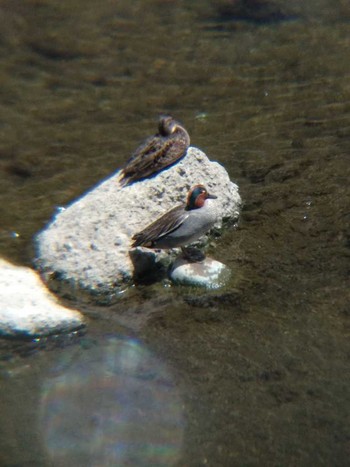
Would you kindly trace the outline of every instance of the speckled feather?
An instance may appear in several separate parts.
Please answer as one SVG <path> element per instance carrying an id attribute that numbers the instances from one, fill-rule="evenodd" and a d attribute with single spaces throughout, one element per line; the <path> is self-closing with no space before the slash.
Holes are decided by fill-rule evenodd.
<path id="1" fill-rule="evenodd" d="M 127 162 L 121 173 L 120 183 L 125 186 L 134 182 L 148 177 L 175 163 L 184 156 L 190 143 L 190 139 L 188 133 L 180 124 L 170 117 L 161 117 L 159 124 L 159 133 L 149 138 L 141 145 L 137 149 Z"/>

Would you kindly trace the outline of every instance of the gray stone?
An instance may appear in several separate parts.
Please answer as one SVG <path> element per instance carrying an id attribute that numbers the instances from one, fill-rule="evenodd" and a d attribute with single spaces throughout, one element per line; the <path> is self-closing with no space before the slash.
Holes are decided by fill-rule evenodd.
<path id="1" fill-rule="evenodd" d="M 199 262 L 191 262 L 180 256 L 174 263 L 170 275 L 171 280 L 176 283 L 184 285 L 197 286 L 204 287 L 210 289 L 217 289 L 224 286 L 227 282 L 230 276 L 230 271 L 227 266 L 220 262 L 208 257 Z"/>
<path id="2" fill-rule="evenodd" d="M 0 258 L 0 334 L 9 336 L 26 335 L 30 336 L 47 335 L 60 332 L 70 331 L 80 328 L 84 325 L 84 320 L 82 315 L 77 311 L 66 308 L 58 304 L 55 298 L 46 288 L 37 274 L 29 268 L 15 266 Z"/>
<path id="3" fill-rule="evenodd" d="M 132 281 L 134 273 L 135 255 L 130 257 L 130 243 L 132 235 L 141 230 L 169 209 L 180 203 L 185 202 L 188 191 L 193 185 L 203 183 L 209 191 L 218 196 L 220 213 L 216 227 L 221 228 L 223 221 L 237 219 L 241 202 L 237 185 L 231 182 L 226 171 L 219 163 L 210 161 L 204 153 L 196 148 L 190 147 L 185 157 L 176 164 L 153 177 L 122 188 L 119 183 L 119 171 L 74 202 L 64 210 L 56 215 L 50 225 L 37 236 L 37 265 L 46 276 L 55 273 L 63 279 L 94 292 L 111 292 Z"/>

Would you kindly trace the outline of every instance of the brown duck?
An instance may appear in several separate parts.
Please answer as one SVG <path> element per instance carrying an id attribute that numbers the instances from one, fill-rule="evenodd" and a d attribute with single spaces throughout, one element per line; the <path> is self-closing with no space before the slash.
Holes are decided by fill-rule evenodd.
<path id="1" fill-rule="evenodd" d="M 130 185 L 134 182 L 151 176 L 157 173 L 176 162 L 185 155 L 190 143 L 190 138 L 188 133 L 184 127 L 170 116 L 160 116 L 157 134 L 149 138 L 140 146 L 136 150 L 121 170 L 121 174 L 119 180 L 122 186 Z"/>

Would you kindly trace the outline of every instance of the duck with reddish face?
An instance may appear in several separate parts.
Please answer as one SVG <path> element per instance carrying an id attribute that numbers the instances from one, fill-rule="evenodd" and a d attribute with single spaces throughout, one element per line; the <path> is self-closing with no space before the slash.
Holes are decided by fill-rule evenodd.
<path id="1" fill-rule="evenodd" d="M 140 232 L 135 234 L 132 239 L 133 240 L 132 247 L 142 246 L 159 249 L 168 249 L 172 248 L 183 247 L 195 241 L 207 232 L 216 223 L 218 216 L 218 208 L 215 195 L 209 194 L 204 185 L 195 185 L 188 193 L 186 204 L 179 205 L 167 212 Z"/>
<path id="2" fill-rule="evenodd" d="M 190 138 L 188 133 L 182 125 L 170 116 L 160 116 L 158 127 L 158 133 L 148 139 L 138 147 L 122 169 L 119 181 L 122 186 L 126 186 L 143 179 L 148 178 L 175 163 L 185 155 L 190 143 Z"/>

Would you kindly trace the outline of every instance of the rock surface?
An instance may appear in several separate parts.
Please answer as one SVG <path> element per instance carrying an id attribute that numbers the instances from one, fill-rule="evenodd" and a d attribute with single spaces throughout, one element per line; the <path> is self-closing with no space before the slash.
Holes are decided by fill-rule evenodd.
<path id="1" fill-rule="evenodd" d="M 37 336 L 69 331 L 82 327 L 84 324 L 83 316 L 77 311 L 66 308 L 58 304 L 53 295 L 49 293 L 37 274 L 29 268 L 15 266 L 0 258 L 0 335 L 15 336 L 20 335 Z"/>
<path id="2" fill-rule="evenodd" d="M 44 274 L 56 273 L 63 279 L 94 292 L 111 292 L 132 281 L 134 272 L 134 265 L 129 254 L 131 237 L 165 212 L 180 203 L 185 202 L 188 190 L 194 185 L 202 183 L 217 197 L 221 212 L 217 227 L 220 228 L 223 220 L 233 220 L 238 218 L 241 201 L 237 185 L 231 182 L 225 169 L 219 163 L 210 161 L 204 153 L 196 148 L 190 147 L 185 157 L 175 165 L 163 171 L 152 178 L 122 188 L 118 182 L 119 171 L 74 202 L 64 210 L 55 216 L 51 224 L 37 236 L 37 264 Z"/>
<path id="3" fill-rule="evenodd" d="M 227 266 L 220 262 L 208 257 L 199 262 L 190 262 L 180 256 L 174 263 L 170 275 L 172 281 L 179 284 L 200 287 L 204 287 L 210 289 L 217 289 L 225 285 L 230 276 L 230 271 Z"/>

